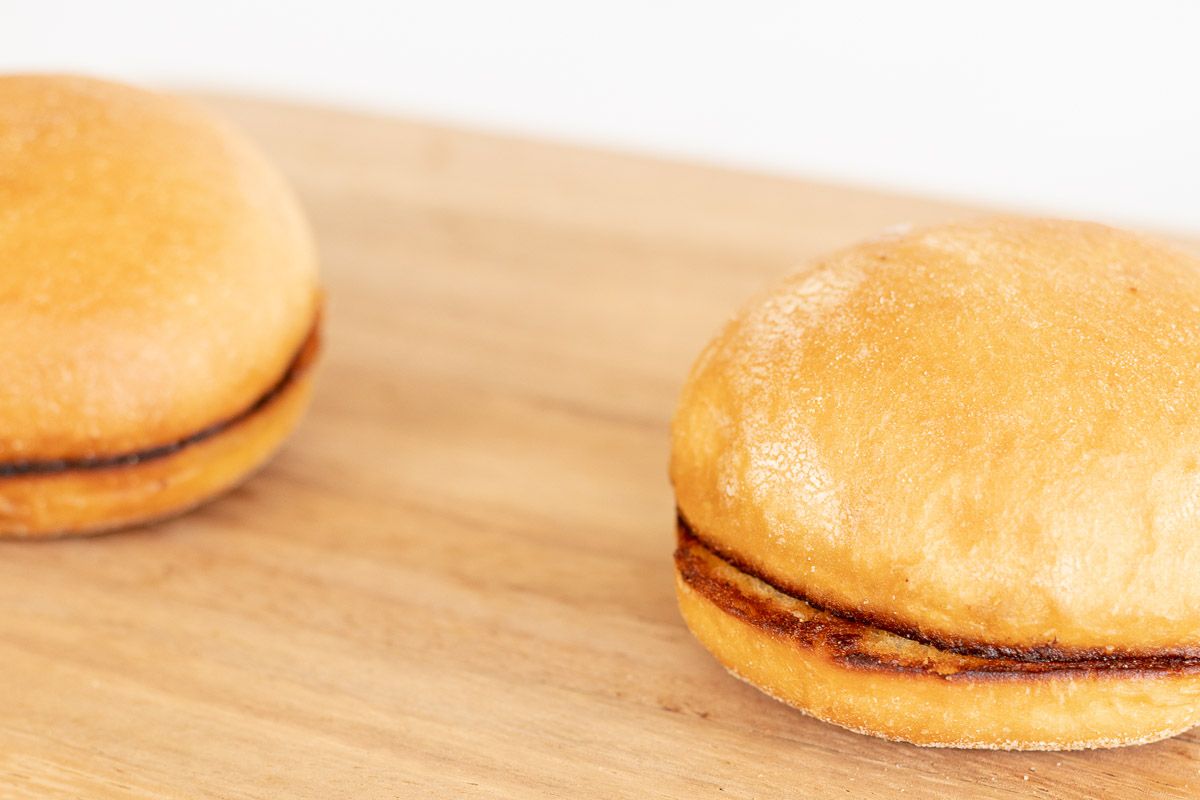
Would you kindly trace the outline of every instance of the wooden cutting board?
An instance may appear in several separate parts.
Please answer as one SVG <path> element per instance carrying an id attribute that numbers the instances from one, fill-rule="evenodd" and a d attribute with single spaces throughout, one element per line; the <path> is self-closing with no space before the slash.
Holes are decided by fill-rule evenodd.
<path id="1" fill-rule="evenodd" d="M 321 244 L 328 292 L 328 342 L 314 408 L 296 437 L 262 474 L 219 502 L 176 522 L 95 539 L 0 546 L 0 797 L 172 798 L 572 797 L 1006 797 L 1021 794 L 1068 797 L 1200 796 L 1200 735 L 1120 751 L 1062 754 L 932 751 L 865 738 L 803 717 L 727 676 L 687 633 L 676 612 L 672 587 L 673 510 L 665 469 L 667 423 L 684 370 L 734 306 L 803 259 L 901 222 L 943 222 L 969 212 L 947 204 L 321 110 L 234 99 L 205 99 L 248 129 L 293 179 L 307 205 Z"/>

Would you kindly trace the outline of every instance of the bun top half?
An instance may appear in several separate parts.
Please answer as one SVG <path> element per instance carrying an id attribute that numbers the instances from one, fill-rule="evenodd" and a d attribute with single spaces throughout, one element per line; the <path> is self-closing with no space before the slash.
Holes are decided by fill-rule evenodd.
<path id="1" fill-rule="evenodd" d="M 1093 224 L 1005 218 L 924 230 L 866 243 L 815 262 L 745 307 L 703 352 L 689 375 L 673 425 L 671 475 L 681 516 L 701 539 L 747 568 L 817 604 L 951 648 L 1042 657 L 1195 651 L 1200 645 L 1200 260 L 1136 235 Z"/>
<path id="2" fill-rule="evenodd" d="M 0 76 L 0 376 L 0 463 L 106 456 L 169 444 L 243 411 L 280 379 L 314 323 L 318 300 L 315 248 L 296 200 L 279 175 L 241 134 L 190 103 L 134 88 L 76 76 Z"/>

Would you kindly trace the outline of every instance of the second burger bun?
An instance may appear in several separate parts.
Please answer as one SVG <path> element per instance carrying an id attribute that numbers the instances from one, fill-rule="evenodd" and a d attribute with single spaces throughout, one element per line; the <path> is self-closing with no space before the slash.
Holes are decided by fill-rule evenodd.
<path id="1" fill-rule="evenodd" d="M 679 595 L 692 630 L 735 672 L 814 714 L 860 730 L 922 743 L 999 747 L 1089 747 L 1150 740 L 1183 730 L 1200 719 L 1200 348 L 1200 260 L 1142 237 L 1089 223 L 1000 218 L 885 237 L 818 260 L 743 309 L 702 353 L 687 380 L 673 427 L 671 473 L 680 518 Z"/>
<path id="2" fill-rule="evenodd" d="M 316 346 L 319 302 L 314 242 L 295 198 L 279 174 L 239 132 L 191 103 L 132 87 L 78 77 L 19 75 L 0 79 L 0 362 L 0 534 L 29 536 L 101 530 L 177 512 L 238 481 L 278 446 L 306 404 L 309 369 Z"/>

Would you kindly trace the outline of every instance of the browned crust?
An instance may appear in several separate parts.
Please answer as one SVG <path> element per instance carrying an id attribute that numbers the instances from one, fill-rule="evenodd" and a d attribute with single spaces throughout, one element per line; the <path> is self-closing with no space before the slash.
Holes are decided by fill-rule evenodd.
<path id="1" fill-rule="evenodd" d="M 241 411 L 173 442 L 114 455 L 105 455 L 63 459 L 29 460 L 0 463 L 0 479 L 60 474 L 65 472 L 110 470 L 125 468 L 175 455 L 183 450 L 212 438 L 260 413 L 278 399 L 300 375 L 306 371 L 315 359 L 320 347 L 320 315 L 318 315 L 301 345 L 279 379 L 252 403 Z"/>
<path id="2" fill-rule="evenodd" d="M 675 562 L 680 578 L 719 609 L 776 637 L 789 639 L 806 648 L 818 648 L 845 668 L 926 675 L 949 680 L 1022 680 L 1053 677 L 1159 677 L 1168 675 L 1200 673 L 1200 658 L 1168 655 L 1106 656 L 1102 658 L 1037 659 L 982 656 L 937 648 L 932 643 L 915 641 L 932 650 L 920 657 L 891 654 L 882 655 L 880 646 L 872 647 L 870 639 L 881 634 L 896 636 L 901 634 L 816 607 L 791 592 L 780 589 L 722 554 L 697 537 L 680 517 Z M 713 567 L 713 559 L 739 571 L 774 590 L 813 607 L 817 613 L 803 619 L 769 598 L 750 594 L 734 583 L 720 576 Z"/>
<path id="3" fill-rule="evenodd" d="M 741 571 L 756 578 L 778 590 L 819 610 L 848 621 L 856 622 L 949 652 L 989 659 L 1008 659 L 1035 663 L 1048 662 L 1115 662 L 1142 661 L 1152 666 L 1162 661 L 1200 661 L 1200 646 L 1182 646 L 1169 648 L 1139 650 L 1116 648 L 1090 648 L 1066 647 L 1055 644 L 1036 644 L 1025 646 L 997 644 L 948 635 L 944 632 L 923 630 L 905 620 L 881 612 L 848 607 L 815 597 L 793 583 L 764 573 L 727 550 L 715 545 L 691 526 L 681 512 L 677 510 L 677 521 L 680 529 L 703 543 L 706 548 Z"/>

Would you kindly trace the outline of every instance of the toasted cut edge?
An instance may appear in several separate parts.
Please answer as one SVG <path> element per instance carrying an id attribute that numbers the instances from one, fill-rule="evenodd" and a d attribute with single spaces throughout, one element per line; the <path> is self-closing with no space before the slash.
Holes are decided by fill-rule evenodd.
<path id="1" fill-rule="evenodd" d="M 235 486 L 267 461 L 297 424 L 311 396 L 313 366 L 319 349 L 319 317 L 283 377 L 245 411 L 171 445 L 148 449 L 145 453 L 64 463 L 63 469 L 20 471 L 0 476 L 0 537 L 28 539 L 99 533 L 178 515 Z"/>
<path id="2" fill-rule="evenodd" d="M 1169 665 L 1182 661 L 1200 662 L 1200 647 L 1191 642 L 1164 648 L 1113 646 L 1096 647 L 1066 646 L 1057 643 L 983 641 L 950 631 L 924 628 L 909 621 L 889 610 L 878 608 L 848 607 L 826 597 L 816 596 L 797 582 L 772 573 L 761 561 L 735 553 L 714 543 L 714 538 L 692 526 L 681 510 L 677 509 L 677 526 L 688 535 L 695 537 L 711 551 L 743 572 L 754 577 L 792 597 L 801 600 L 818 610 L 827 611 L 838 618 L 861 623 L 865 626 L 928 645 L 939 650 L 991 660 L 1014 660 L 1037 663 L 1058 662 L 1092 662 L 1119 663 L 1127 665 Z"/>
<path id="3" fill-rule="evenodd" d="M 1030 662 L 969 656 L 945 651 L 818 610 L 735 568 L 681 529 L 676 557 L 676 590 L 681 612 L 691 632 L 731 673 L 773 697 L 819 719 L 862 733 L 924 746 L 1022 750 L 1065 750 L 1114 747 L 1152 742 L 1182 733 L 1200 722 L 1200 665 L 1191 660 L 1153 667 L 1119 662 Z"/>

